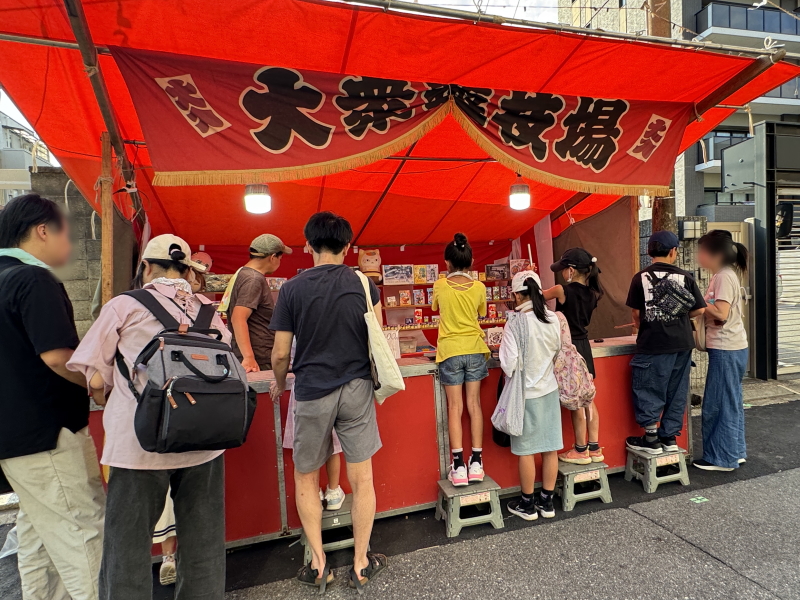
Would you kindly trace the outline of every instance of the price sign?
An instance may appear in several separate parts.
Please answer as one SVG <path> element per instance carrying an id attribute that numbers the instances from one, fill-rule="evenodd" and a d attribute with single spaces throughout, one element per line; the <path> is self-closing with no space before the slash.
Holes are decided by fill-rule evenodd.
<path id="1" fill-rule="evenodd" d="M 462 496 L 460 502 L 460 506 L 466 506 L 487 503 L 490 501 L 490 492 L 482 492 L 466 496 Z"/>
<path id="2" fill-rule="evenodd" d="M 577 483 L 590 481 L 594 480 L 598 480 L 600 476 L 599 470 L 592 470 L 594 471 L 589 471 L 581 473 L 575 475 L 574 481 Z"/>
<path id="3" fill-rule="evenodd" d="M 658 457 L 656 461 L 657 466 L 663 466 L 678 463 L 680 459 L 680 454 L 676 453 L 672 454 L 668 454 L 663 456 Z"/>

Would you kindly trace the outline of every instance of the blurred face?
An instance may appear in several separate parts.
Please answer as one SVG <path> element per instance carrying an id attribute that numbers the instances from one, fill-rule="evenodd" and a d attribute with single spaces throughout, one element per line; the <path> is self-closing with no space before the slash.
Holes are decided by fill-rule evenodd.
<path id="1" fill-rule="evenodd" d="M 68 223 L 64 221 L 62 226 L 59 228 L 52 224 L 47 224 L 39 225 L 31 234 L 37 238 L 41 260 L 49 265 L 53 267 L 60 267 L 65 265 L 69 261 L 72 250 L 72 245 Z"/>
<path id="2" fill-rule="evenodd" d="M 722 256 L 711 254 L 705 247 L 701 245 L 698 250 L 697 260 L 701 267 L 716 272 L 722 267 Z"/>

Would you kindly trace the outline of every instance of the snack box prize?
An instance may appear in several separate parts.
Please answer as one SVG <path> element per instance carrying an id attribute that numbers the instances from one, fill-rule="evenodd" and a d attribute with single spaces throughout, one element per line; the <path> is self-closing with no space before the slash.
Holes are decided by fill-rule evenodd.
<path id="1" fill-rule="evenodd" d="M 413 265 L 413 284 L 423 284 L 427 283 L 427 265 Z"/>
<path id="2" fill-rule="evenodd" d="M 400 306 L 411 306 L 411 295 L 410 290 L 400 290 L 399 292 Z"/>
<path id="3" fill-rule="evenodd" d="M 413 273 L 413 265 L 382 265 L 383 275 L 383 281 L 384 285 L 408 285 L 413 284 L 414 280 Z"/>
<path id="4" fill-rule="evenodd" d="M 434 283 L 439 277 L 439 268 L 437 264 L 430 264 L 426 266 L 426 270 L 427 280 L 420 283 Z"/>
<path id="5" fill-rule="evenodd" d="M 492 288 L 492 292 L 493 296 L 492 299 L 497 301 L 501 299 L 500 294 L 500 286 L 495 286 Z M 402 297 L 401 299 L 401 304 L 402 302 Z"/>
<path id="6" fill-rule="evenodd" d="M 488 304 L 487 311 L 487 317 L 490 319 L 494 319 L 498 316 L 497 315 L 496 305 L 492 303 Z"/>
<path id="7" fill-rule="evenodd" d="M 434 290 L 431 286 L 431 288 L 427 288 L 427 303 L 431 305 L 433 305 L 433 300 Z"/>
<path id="8" fill-rule="evenodd" d="M 425 299 L 425 291 L 421 289 L 414 289 L 413 292 L 414 305 L 422 305 L 426 304 Z"/>
<path id="9" fill-rule="evenodd" d="M 397 297 L 395 296 L 388 296 L 386 299 L 386 303 L 387 307 L 393 307 L 397 306 Z"/>
<path id="10" fill-rule="evenodd" d="M 423 322 L 423 312 L 421 308 L 417 308 L 414 312 L 414 323 L 417 324 L 422 324 Z"/>

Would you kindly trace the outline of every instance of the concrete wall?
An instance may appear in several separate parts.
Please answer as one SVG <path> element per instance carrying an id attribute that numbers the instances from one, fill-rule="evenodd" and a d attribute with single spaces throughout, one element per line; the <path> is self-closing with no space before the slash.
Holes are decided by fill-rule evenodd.
<path id="1" fill-rule="evenodd" d="M 755 205 L 705 205 L 698 207 L 697 212 L 698 215 L 706 217 L 709 222 L 740 222 L 755 216 Z M 713 229 L 713 227 L 708 228 Z"/>
<path id="2" fill-rule="evenodd" d="M 92 324 L 91 310 L 92 302 L 100 276 L 101 240 L 100 242 L 101 226 L 100 219 L 95 216 L 96 234 L 97 239 L 92 239 L 91 226 L 91 216 L 94 211 L 74 185 L 70 185 L 67 194 L 69 217 L 74 245 L 73 262 L 56 273 L 63 282 L 73 304 L 77 329 L 81 338 Z M 38 173 L 31 173 L 31 183 L 32 191 L 52 200 L 65 207 L 64 189 L 69 179 L 61 168 L 51 167 L 39 167 Z"/>

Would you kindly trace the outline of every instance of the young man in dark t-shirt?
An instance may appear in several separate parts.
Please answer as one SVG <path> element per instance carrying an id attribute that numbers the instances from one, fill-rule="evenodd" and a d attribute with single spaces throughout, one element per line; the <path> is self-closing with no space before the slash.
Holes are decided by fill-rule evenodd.
<path id="1" fill-rule="evenodd" d="M 252 241 L 249 248 L 249 262 L 237 272 L 233 281 L 227 308 L 228 327 L 233 335 L 232 349 L 247 372 L 263 370 L 271 370 L 271 356 L 274 337 L 274 333 L 269 327 L 274 309 L 274 300 L 266 278 L 280 267 L 282 255 L 293 253 L 278 237 L 270 234 L 262 234 Z"/>
<path id="2" fill-rule="evenodd" d="M 676 235 L 668 231 L 653 233 L 648 243 L 648 253 L 653 259 L 653 264 L 636 274 L 632 280 L 627 301 L 638 329 L 636 353 L 631 361 L 634 408 L 636 421 L 646 431 L 642 437 L 629 437 L 626 442 L 628 447 L 655 454 L 678 449 L 676 438 L 682 429 L 688 394 L 692 351 L 695 346 L 690 319 L 704 312 L 706 304 L 693 276 L 689 273 L 675 266 L 679 242 Z M 676 310 L 664 303 L 654 291 L 658 282 L 667 278 L 690 293 L 685 296 L 693 298 L 693 305 L 686 310 Z"/>
<path id="3" fill-rule="evenodd" d="M 96 598 L 103 540 L 104 496 L 94 444 L 88 432 L 89 400 L 84 375 L 67 370 L 66 366 L 79 342 L 71 305 L 63 285 L 50 271 L 67 263 L 71 250 L 67 222 L 55 203 L 31 193 L 12 200 L 0 214 L 0 379 L 3 383 L 0 398 L 0 468 L 19 497 L 20 509 L 17 524 L 19 544 L 19 569 L 24 596 L 34 598 L 46 593 L 48 598 Z"/>
<path id="4" fill-rule="evenodd" d="M 372 303 L 380 320 L 380 297 L 376 286 L 370 281 L 368 299 L 361 278 L 344 262 L 353 235 L 350 223 L 329 211 L 312 215 L 305 227 L 306 247 L 313 256 L 314 266 L 285 283 L 281 289 L 270 326 L 276 333 L 271 362 L 276 380 L 271 391 L 273 399 L 278 399 L 285 389 L 293 338 L 297 339 L 294 363 L 296 407 L 293 455 L 297 506 L 307 540 L 312 550 L 312 562 L 301 569 L 297 578 L 303 583 L 324 587 L 332 577 L 323 548 L 321 533 L 322 507 L 318 497 L 320 468 L 333 453 L 332 430 L 336 429 L 347 464 L 347 476 L 353 490 L 354 567 L 350 574 L 351 585 L 361 588 L 386 566 L 386 556 L 367 552 L 375 513 L 375 498 L 371 458 L 382 446 L 377 426 L 365 314 Z"/>

